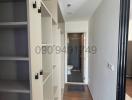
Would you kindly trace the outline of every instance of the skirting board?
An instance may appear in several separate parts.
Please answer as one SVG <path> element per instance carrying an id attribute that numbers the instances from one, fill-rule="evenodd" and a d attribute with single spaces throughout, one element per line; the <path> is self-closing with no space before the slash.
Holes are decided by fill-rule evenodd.
<path id="1" fill-rule="evenodd" d="M 126 78 L 132 78 L 132 76 L 128 75 L 126 75 Z"/>

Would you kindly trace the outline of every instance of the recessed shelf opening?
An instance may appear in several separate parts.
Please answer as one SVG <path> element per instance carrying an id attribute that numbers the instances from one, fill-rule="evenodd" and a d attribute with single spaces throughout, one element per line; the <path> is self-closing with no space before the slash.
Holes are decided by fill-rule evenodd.
<path id="1" fill-rule="evenodd" d="M 29 83 L 29 62 L 27 61 L 0 61 L 0 80 L 11 80 L 22 81 L 26 81 L 27 82 L 28 81 Z"/>
<path id="2" fill-rule="evenodd" d="M 0 100 L 30 100 L 30 95 L 26 94 L 16 93 L 17 94 L 11 93 L 0 93 Z"/>
<path id="3" fill-rule="evenodd" d="M 26 0 L 0 0 L 0 43 L 0 100 L 30 100 L 30 85 L 29 72 L 30 66 L 29 66 L 28 47 L 28 34 L 27 11 L 27 7 Z"/>
<path id="4" fill-rule="evenodd" d="M 28 41 L 27 28 L 14 28 L 16 29 L 12 28 L 14 29 L 10 28 L 12 29 L 4 29 L 0 30 L 0 57 L 28 57 Z"/>
<path id="5" fill-rule="evenodd" d="M 0 70 L 1 68 L 0 73 L 0 95 L 1 93 L 1 92 L 16 93 L 22 93 L 26 94 L 28 93 L 29 95 L 30 91 L 30 87 L 29 76 L 29 65 L 28 61 L 0 61 Z"/>
<path id="6" fill-rule="evenodd" d="M 20 22 L 27 21 L 27 13 L 26 0 L 0 0 L 0 13 L 1 11 L 0 18 L 0 22 Z"/>

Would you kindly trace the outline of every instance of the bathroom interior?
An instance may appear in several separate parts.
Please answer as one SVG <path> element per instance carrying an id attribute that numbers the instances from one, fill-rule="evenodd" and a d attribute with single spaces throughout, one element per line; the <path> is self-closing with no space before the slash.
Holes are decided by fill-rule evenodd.
<path id="1" fill-rule="evenodd" d="M 67 61 L 68 59 L 67 63 L 68 61 L 67 68 L 67 81 L 70 82 L 74 82 L 74 83 L 76 82 L 83 83 L 83 79 L 84 67 L 84 48 L 83 50 L 84 46 L 84 34 L 82 33 L 68 33 L 67 38 L 68 42 L 67 40 L 68 46 L 68 57 Z"/>

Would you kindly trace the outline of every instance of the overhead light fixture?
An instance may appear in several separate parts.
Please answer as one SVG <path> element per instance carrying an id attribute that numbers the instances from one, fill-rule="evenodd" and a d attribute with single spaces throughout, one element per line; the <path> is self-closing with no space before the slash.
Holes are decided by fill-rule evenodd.
<path id="1" fill-rule="evenodd" d="M 71 4 L 67 4 L 67 7 L 71 7 Z"/>

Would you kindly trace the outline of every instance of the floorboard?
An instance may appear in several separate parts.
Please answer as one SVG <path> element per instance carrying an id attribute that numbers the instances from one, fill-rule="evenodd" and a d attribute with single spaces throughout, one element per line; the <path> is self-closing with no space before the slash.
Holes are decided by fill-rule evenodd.
<path id="1" fill-rule="evenodd" d="M 79 86 L 81 85 L 66 84 L 65 87 L 64 94 L 63 98 L 64 96 L 63 100 L 92 100 L 92 97 L 89 90 L 87 85 L 83 85 Z"/>
<path id="2" fill-rule="evenodd" d="M 129 77 L 126 81 L 126 100 L 132 100 L 132 79 L 130 78 Z"/>

